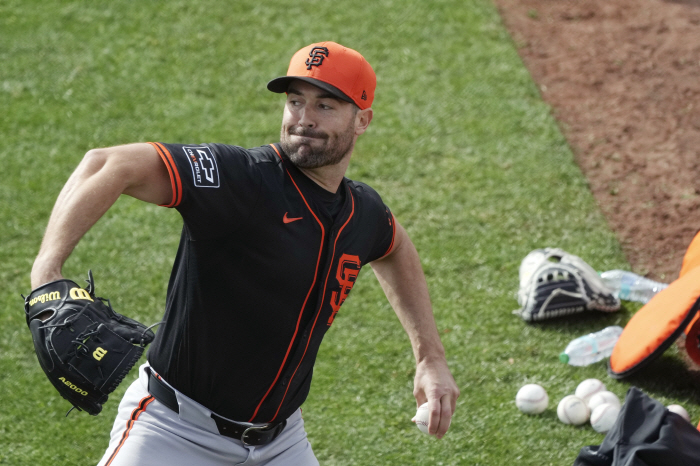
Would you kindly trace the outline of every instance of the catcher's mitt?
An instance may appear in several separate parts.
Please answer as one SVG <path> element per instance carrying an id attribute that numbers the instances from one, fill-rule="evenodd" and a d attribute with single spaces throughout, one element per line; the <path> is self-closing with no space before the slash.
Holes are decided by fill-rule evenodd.
<path id="1" fill-rule="evenodd" d="M 91 270 L 88 274 L 88 287 L 84 290 L 71 280 L 63 279 L 45 284 L 32 291 L 25 299 L 25 310 L 27 323 L 31 331 L 35 348 L 40 365 L 58 392 L 75 407 L 92 415 L 99 414 L 110 393 L 116 388 L 143 353 L 144 347 L 154 339 L 154 333 L 143 324 L 114 312 L 108 300 L 95 296 L 93 278 Z"/>
<path id="2" fill-rule="evenodd" d="M 592 310 L 607 312 L 617 311 L 620 307 L 620 301 L 605 285 L 595 270 L 580 258 L 557 248 L 535 249 L 523 259 L 519 270 L 520 284 L 518 299 L 521 309 L 513 311 L 527 321 L 536 321 Z"/>

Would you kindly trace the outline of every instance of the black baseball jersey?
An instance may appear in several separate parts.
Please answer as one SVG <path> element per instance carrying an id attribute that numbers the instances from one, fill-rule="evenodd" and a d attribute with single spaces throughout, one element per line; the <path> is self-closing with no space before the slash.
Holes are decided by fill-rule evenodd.
<path id="1" fill-rule="evenodd" d="M 189 145 L 152 143 L 167 166 L 174 194 L 168 207 L 175 207 L 185 221 L 168 288 L 165 318 L 148 353 L 149 364 L 175 388 L 220 415 L 237 421 L 270 422 L 287 418 L 304 402 L 309 391 L 314 362 L 322 339 L 355 282 L 362 266 L 387 254 L 393 246 L 395 227 L 393 216 L 373 188 L 344 178 L 338 194 L 330 193 L 309 179 L 290 162 L 278 144 L 249 149 L 219 144 Z"/>

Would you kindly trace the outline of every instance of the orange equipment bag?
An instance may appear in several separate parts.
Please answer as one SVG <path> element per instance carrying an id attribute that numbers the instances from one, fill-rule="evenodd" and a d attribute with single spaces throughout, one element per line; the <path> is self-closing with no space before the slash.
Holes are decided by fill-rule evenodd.
<path id="1" fill-rule="evenodd" d="M 620 379 L 636 372 L 658 357 L 667 349 L 683 334 L 685 335 L 685 348 L 690 358 L 699 365 L 700 363 L 700 233 L 698 233 L 689 246 L 684 257 L 679 278 L 657 294 L 630 319 L 614 348 L 608 363 L 608 371 L 610 376 L 616 379 Z"/>

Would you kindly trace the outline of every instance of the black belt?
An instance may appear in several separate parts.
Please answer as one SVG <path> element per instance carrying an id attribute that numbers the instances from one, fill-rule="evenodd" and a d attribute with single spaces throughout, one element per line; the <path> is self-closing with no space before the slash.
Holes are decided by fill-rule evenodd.
<path id="1" fill-rule="evenodd" d="M 259 446 L 268 444 L 274 440 L 282 431 L 286 425 L 286 420 L 278 423 L 268 424 L 261 426 L 252 426 L 231 421 L 212 412 L 211 417 L 214 420 L 221 435 L 239 440 L 247 445 Z M 169 387 L 155 376 L 148 367 L 148 391 L 155 399 L 173 411 L 179 414 L 179 407 L 174 390 Z"/>

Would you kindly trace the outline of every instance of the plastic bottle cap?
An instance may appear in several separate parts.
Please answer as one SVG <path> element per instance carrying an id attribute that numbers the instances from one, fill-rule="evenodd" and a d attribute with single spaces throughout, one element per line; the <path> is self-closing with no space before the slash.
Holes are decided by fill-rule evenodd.
<path id="1" fill-rule="evenodd" d="M 565 353 L 561 353 L 559 356 L 559 360 L 563 363 L 568 363 L 569 361 L 569 355 Z"/>

